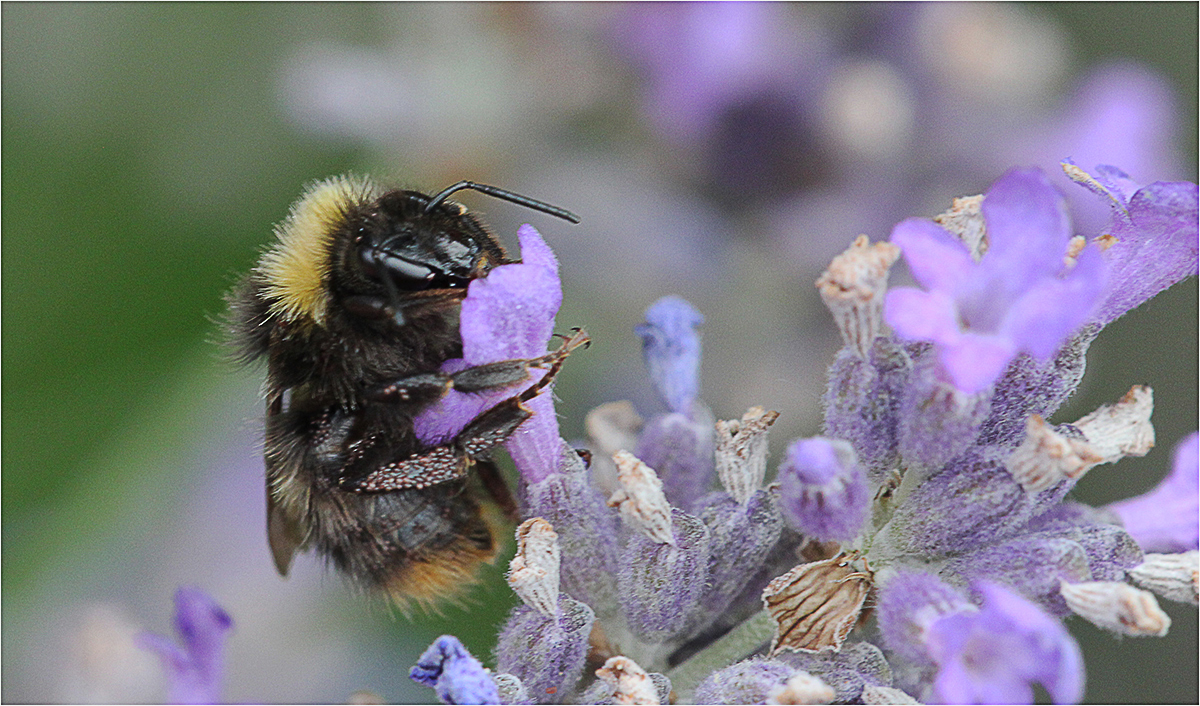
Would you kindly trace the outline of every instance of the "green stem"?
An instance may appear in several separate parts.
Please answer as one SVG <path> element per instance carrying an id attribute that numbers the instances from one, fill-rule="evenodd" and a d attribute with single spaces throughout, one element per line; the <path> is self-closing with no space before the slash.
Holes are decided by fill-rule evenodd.
<path id="1" fill-rule="evenodd" d="M 713 672 L 742 659 L 759 649 L 773 637 L 776 625 L 769 613 L 763 609 L 687 660 L 667 672 L 679 703 L 691 702 L 695 690 L 701 681 Z"/>

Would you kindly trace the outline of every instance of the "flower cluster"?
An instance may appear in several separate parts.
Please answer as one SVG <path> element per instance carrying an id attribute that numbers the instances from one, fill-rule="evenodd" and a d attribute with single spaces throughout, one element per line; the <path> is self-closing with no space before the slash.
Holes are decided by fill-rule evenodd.
<path id="1" fill-rule="evenodd" d="M 1091 467 L 1146 453 L 1153 444 L 1151 390 L 1136 386 L 1122 399 L 1068 425 L 1046 422 L 1080 382 L 1087 347 L 1104 325 L 1197 269 L 1197 189 L 1192 183 L 1156 183 L 1140 189 L 1118 170 L 1101 166 L 1093 176 L 1066 162 L 1067 174 L 1107 199 L 1115 212 L 1110 229 L 1091 242 L 1072 233 L 1064 199 L 1039 170 L 1011 170 L 983 196 L 961 199 L 934 221 L 909 219 L 895 227 L 890 243 L 855 242 L 817 282 L 847 344 L 829 369 L 824 436 L 791 442 L 772 485 L 764 485 L 768 430 L 779 413 L 754 407 L 738 420 L 714 421 L 698 390 L 700 313 L 676 296 L 655 302 L 638 328 L 650 375 L 668 410 L 644 421 L 627 402 L 604 405 L 588 416 L 592 464 L 556 440 L 557 468 L 529 468 L 518 459 L 526 517 L 509 580 L 522 600 L 499 633 L 494 681 L 506 703 L 661 703 L 672 691 L 677 701 L 732 703 L 1031 702 L 1037 684 L 1059 702 L 1079 701 L 1084 683 L 1082 656 L 1059 619 L 1073 613 L 1122 635 L 1163 635 L 1170 623 L 1153 596 L 1196 602 L 1197 436 L 1180 445 L 1173 474 L 1150 495 L 1095 509 L 1065 498 Z M 902 253 L 920 288 L 886 289 L 888 270 Z"/>
<path id="2" fill-rule="evenodd" d="M 1092 175 L 1067 162 L 1066 174 L 1107 200 L 1114 212 L 1110 228 L 1091 240 L 1072 233 L 1063 199 L 1039 170 L 1011 170 L 984 195 L 961 199 L 934 221 L 906 219 L 883 244 L 859 237 L 816 282 L 846 343 L 829 368 L 823 435 L 788 443 L 774 482 L 767 484 L 768 432 L 780 413 L 754 406 L 736 420 L 715 420 L 699 391 L 701 313 L 676 296 L 654 302 L 638 327 L 650 378 L 667 410 L 643 419 L 627 401 L 601 405 L 586 418 L 591 450 L 583 454 L 560 439 L 552 407 L 535 415 L 507 443 L 521 476 L 522 522 L 507 580 L 521 600 L 500 630 L 490 671 L 451 635 L 439 637 L 410 673 L 448 703 L 1031 703 L 1038 686 L 1057 702 L 1079 702 L 1085 683 L 1082 655 L 1061 620 L 1073 614 L 1123 636 L 1162 636 L 1171 623 L 1155 596 L 1197 604 L 1199 434 L 1179 443 L 1171 475 L 1147 495 L 1096 509 L 1068 499 L 1068 493 L 1091 468 L 1147 452 L 1154 444 L 1152 391 L 1144 386 L 1070 424 L 1047 421 L 1079 384 L 1089 344 L 1107 323 L 1197 270 L 1197 185 L 1159 182 L 1140 188 L 1116 168 L 1100 167 Z M 542 354 L 561 298 L 554 256 L 531 227 L 520 232 L 524 263 L 499 267 L 487 280 L 473 283 L 463 306 L 464 359 L 454 366 Z M 449 400 L 421 426 L 430 439 L 477 413 L 480 400 Z M 888 271 L 902 254 L 919 287 L 887 290 Z"/>

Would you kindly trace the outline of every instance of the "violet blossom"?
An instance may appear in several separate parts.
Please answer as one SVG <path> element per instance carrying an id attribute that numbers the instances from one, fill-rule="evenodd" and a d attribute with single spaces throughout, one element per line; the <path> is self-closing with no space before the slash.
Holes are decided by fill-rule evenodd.
<path id="1" fill-rule="evenodd" d="M 224 652 L 226 640 L 233 625 L 232 619 L 209 595 L 197 588 L 185 587 L 176 591 L 175 600 L 174 627 L 183 646 L 163 636 L 145 632 L 137 638 L 140 646 L 157 654 L 161 658 L 168 681 L 168 702 L 175 704 L 210 704 L 219 702 L 224 680 Z"/>
<path id="2" fill-rule="evenodd" d="M 1136 384 L 1124 398 L 1068 424 L 1046 422 L 1080 381 L 1087 347 L 1103 324 L 1196 269 L 1195 250 L 1194 184 L 1110 184 L 1100 189 L 1115 211 L 1113 225 L 1092 244 L 1073 236 L 1060 195 L 1037 170 L 1012 170 L 982 196 L 959 200 L 937 223 L 907 220 L 893 234 L 923 290 L 883 292 L 894 254 L 858 241 L 819 283 L 847 344 L 830 368 L 824 437 L 791 444 L 775 484 L 764 480 L 768 430 L 780 412 L 753 408 L 740 418 L 698 426 L 699 314 L 680 298 L 664 298 L 649 308 L 641 332 L 652 381 L 680 421 L 668 435 L 624 404 L 604 405 L 587 420 L 594 447 L 591 466 L 557 437 L 537 451 L 556 464 L 546 472 L 523 465 L 523 547 L 508 578 L 524 603 L 513 610 L 501 632 L 493 681 L 503 702 L 653 703 L 672 691 L 678 701 L 739 702 L 818 698 L 843 703 L 925 701 L 1030 702 L 1038 685 L 1057 702 L 1076 702 L 1083 696 L 1084 672 L 1079 649 L 1060 621 L 1073 614 L 1120 635 L 1162 635 L 1171 625 L 1154 598 L 1195 601 L 1196 527 L 1181 520 L 1195 510 L 1196 436 L 1182 444 L 1172 475 L 1147 498 L 1183 497 L 1166 528 L 1148 526 L 1139 499 L 1096 509 L 1067 499 L 1082 475 L 1153 447 L 1152 391 Z M 1127 282 L 1148 261 L 1167 274 L 1148 284 Z M 1111 238 L 1140 251 L 1121 252 Z M 514 332 L 536 328 L 513 321 Z"/>
<path id="3" fill-rule="evenodd" d="M 889 291 L 884 311 L 888 324 L 905 338 L 934 341 L 941 369 L 956 388 L 969 395 L 989 387 L 1019 352 L 1025 351 L 1044 361 L 1056 351 L 1066 337 L 1087 319 L 1105 287 L 1105 274 L 1098 247 L 1083 247 L 1068 272 L 1063 263 L 1072 236 L 1065 201 L 1039 170 L 1013 170 L 997 181 L 983 199 L 982 214 L 987 234 L 986 251 L 976 258 L 967 245 L 934 222 L 909 218 L 893 229 L 891 241 L 902 249 L 911 272 L 926 291 L 900 287 Z"/>
<path id="4" fill-rule="evenodd" d="M 443 634 L 421 656 L 409 674 L 414 681 L 434 688 L 439 698 L 445 703 L 462 704 L 490 704 L 499 702 L 499 691 L 491 676 L 478 660 L 471 655 L 456 637 Z"/>

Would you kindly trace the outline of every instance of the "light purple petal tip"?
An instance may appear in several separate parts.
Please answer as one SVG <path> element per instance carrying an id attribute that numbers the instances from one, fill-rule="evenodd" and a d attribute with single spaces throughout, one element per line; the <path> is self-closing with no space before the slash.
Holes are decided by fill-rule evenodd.
<path id="1" fill-rule="evenodd" d="M 490 673 L 466 649 L 457 638 L 451 635 L 443 635 L 435 640 L 433 644 L 424 652 L 410 671 L 410 678 L 419 683 L 434 688 L 440 700 L 449 704 L 500 704 L 499 691 Z"/>
<path id="2" fill-rule="evenodd" d="M 1119 516 L 1126 530 L 1147 553 L 1176 553 L 1200 548 L 1200 451 L 1200 433 L 1194 432 L 1176 446 L 1172 471 L 1159 485 L 1146 494 L 1112 504 L 1107 507 Z"/>
<path id="3" fill-rule="evenodd" d="M 965 333 L 951 345 L 943 345 L 939 347 L 938 360 L 956 388 L 967 394 L 973 394 L 984 390 L 999 377 L 1017 351 L 1011 341 L 1000 336 L 972 333 Z"/>
<path id="4" fill-rule="evenodd" d="M 901 248 L 910 271 L 916 281 L 927 289 L 954 293 L 972 274 L 977 266 L 964 244 L 936 223 L 922 218 L 908 218 L 894 227 L 890 237 L 891 242 Z"/>
<path id="5" fill-rule="evenodd" d="M 1025 280 L 1032 281 L 1052 276 L 1061 269 L 1061 260 L 1071 235 L 1065 200 L 1040 169 L 1012 169 L 995 182 L 986 194 L 981 208 L 987 225 L 989 248 L 985 257 L 992 268 L 1000 267 Z"/>
<path id="6" fill-rule="evenodd" d="M 703 322 L 703 316 L 685 300 L 677 296 L 666 296 L 657 301 L 646 310 L 646 322 L 635 327 L 635 332 L 642 338 L 644 357 L 653 383 L 671 410 L 690 416 L 693 402 L 698 398 L 701 345 L 697 329 Z"/>
<path id="7" fill-rule="evenodd" d="M 927 291 L 906 287 L 890 289 L 885 296 L 884 316 L 887 323 L 902 337 L 913 340 L 925 340 L 946 343 L 956 340 L 960 333 L 956 303 L 951 295 L 939 290 Z"/>

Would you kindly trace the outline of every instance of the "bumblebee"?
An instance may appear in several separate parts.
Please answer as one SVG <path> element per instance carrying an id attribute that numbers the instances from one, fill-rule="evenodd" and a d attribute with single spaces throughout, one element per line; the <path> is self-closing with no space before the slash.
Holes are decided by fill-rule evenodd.
<path id="1" fill-rule="evenodd" d="M 403 608 L 412 600 L 426 606 L 470 583 L 479 564 L 493 559 L 497 549 L 489 517 L 479 502 L 488 495 L 512 515 L 516 505 L 488 455 L 532 414 L 524 403 L 546 389 L 568 353 L 588 340 L 581 331 L 544 357 L 480 365 L 447 375 L 439 370 L 444 361 L 463 355 L 457 317 L 469 283 L 512 261 L 482 222 L 447 196 L 467 188 L 577 223 L 579 219 L 568 211 L 494 187 L 462 181 L 432 196 L 412 190 L 382 190 L 366 179 L 336 177 L 310 186 L 275 231 L 278 240 L 228 296 L 228 327 L 239 357 L 246 362 L 267 359 L 265 445 L 268 540 L 276 568 L 285 577 L 296 551 L 313 549 L 361 585 L 386 592 Z M 451 390 L 478 392 L 518 386 L 536 368 L 547 370 L 540 380 L 478 415 L 456 437 L 433 447 L 416 438 L 413 417 Z"/>

